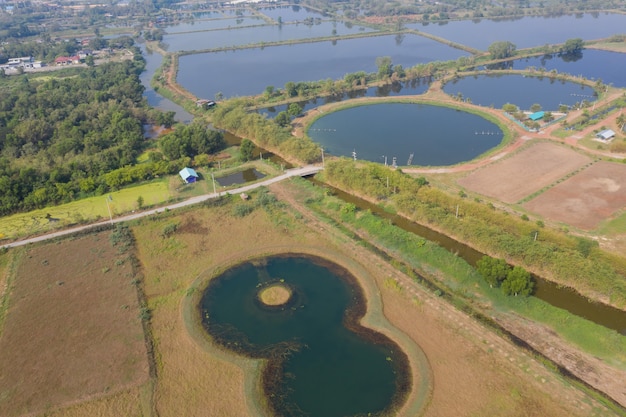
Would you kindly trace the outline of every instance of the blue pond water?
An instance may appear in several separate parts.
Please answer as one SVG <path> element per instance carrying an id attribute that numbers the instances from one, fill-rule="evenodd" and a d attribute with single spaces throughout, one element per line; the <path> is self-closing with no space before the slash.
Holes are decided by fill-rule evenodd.
<path id="1" fill-rule="evenodd" d="M 169 34 L 164 36 L 163 41 L 167 46 L 167 51 L 185 51 L 202 50 L 227 47 L 241 46 L 290 40 L 307 39 L 332 36 L 334 34 L 338 36 L 351 34 L 371 32 L 374 30 L 360 26 L 355 26 L 341 22 L 332 22 L 324 21 L 318 24 L 306 25 L 302 23 L 296 24 L 270 25 L 255 27 L 246 27 L 236 28 L 234 24 L 230 29 L 206 32 L 196 32 L 181 34 Z"/>
<path id="2" fill-rule="evenodd" d="M 543 110 L 552 111 L 557 111 L 561 104 L 570 106 L 583 100 L 592 101 L 596 99 L 593 88 L 572 82 L 558 80 L 547 77 L 536 77 L 509 74 L 491 75 L 468 76 L 446 84 L 443 91 L 451 95 L 462 94 L 463 98 L 470 98 L 472 103 L 484 106 L 492 106 L 499 109 L 506 103 L 514 104 L 522 110 L 529 110 L 533 104 L 540 104 Z"/>
<path id="3" fill-rule="evenodd" d="M 362 97 L 389 97 L 398 96 L 417 95 L 425 93 L 429 88 L 431 79 L 416 79 L 408 82 L 395 82 L 387 85 L 371 87 L 365 89 L 353 91 L 340 95 L 330 96 L 309 100 L 297 102 L 304 112 L 324 104 Z M 286 111 L 289 105 L 283 105 L 257 109 L 258 113 L 266 115 L 271 118 L 275 117 L 280 111 Z"/>
<path id="4" fill-rule="evenodd" d="M 578 56 L 572 57 L 562 57 L 555 55 L 551 55 L 510 61 L 508 67 L 515 69 L 524 69 L 529 67 L 544 68 L 548 71 L 555 69 L 559 72 L 582 77 L 593 80 L 601 80 L 606 84 L 612 84 L 617 87 L 626 87 L 626 53 L 620 53 L 608 51 L 591 49 L 585 49 Z"/>
<path id="5" fill-rule="evenodd" d="M 516 45 L 518 49 L 561 43 L 573 38 L 581 38 L 585 40 L 592 40 L 605 38 L 617 34 L 623 33 L 626 26 L 626 15 L 605 13 L 583 13 L 575 15 L 568 15 L 549 17 L 524 17 L 517 19 L 489 20 L 485 19 L 447 22 L 443 24 L 431 23 L 418 23 L 405 25 L 412 28 L 481 50 L 487 50 L 492 43 L 498 41 L 509 41 Z"/>
<path id="6" fill-rule="evenodd" d="M 386 155 L 388 164 L 392 163 L 393 157 L 397 157 L 397 165 L 407 165 L 410 158 L 413 165 L 450 165 L 473 159 L 500 143 L 503 137 L 502 132 L 497 125 L 479 116 L 449 108 L 422 104 L 386 103 L 354 107 L 328 114 L 320 118 L 311 125 L 308 134 L 314 141 L 320 144 L 331 154 L 350 157 L 355 150 L 357 158 L 382 163 Z"/>
<path id="7" fill-rule="evenodd" d="M 219 91 L 226 97 L 254 95 L 262 93 L 267 86 L 283 87 L 288 81 L 312 81 L 343 78 L 346 74 L 359 71 L 376 72 L 376 57 L 390 56 L 394 65 L 400 64 L 406 67 L 428 62 L 449 60 L 469 55 L 462 51 L 420 36 L 408 35 L 401 38 L 391 35 L 337 41 L 336 44 L 327 41 L 285 46 L 281 46 L 189 55 L 180 57 L 180 66 L 177 79 L 180 84 L 198 97 L 211 98 Z"/>

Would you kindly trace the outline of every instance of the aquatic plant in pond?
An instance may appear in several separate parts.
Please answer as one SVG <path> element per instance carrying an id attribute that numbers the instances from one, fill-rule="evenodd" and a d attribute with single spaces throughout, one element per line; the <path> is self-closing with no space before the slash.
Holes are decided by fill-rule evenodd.
<path id="1" fill-rule="evenodd" d="M 326 417 L 356 415 L 373 415 L 390 410 L 404 399 L 411 383 L 404 353 L 385 336 L 360 326 L 359 322 L 365 311 L 365 301 L 359 288 L 347 271 L 323 259 L 300 256 L 265 258 L 242 264 L 213 279 L 202 298 L 201 307 L 204 326 L 218 343 L 240 353 L 254 357 L 270 359 L 262 380 L 271 407 L 276 414 L 284 416 L 304 415 Z M 276 284 L 290 290 L 292 295 L 282 304 L 268 305 L 261 301 L 261 294 Z"/>

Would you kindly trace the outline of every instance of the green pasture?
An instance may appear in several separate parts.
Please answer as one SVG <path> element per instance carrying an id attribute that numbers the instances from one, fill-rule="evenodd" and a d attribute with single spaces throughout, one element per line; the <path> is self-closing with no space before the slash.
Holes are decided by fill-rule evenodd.
<path id="1" fill-rule="evenodd" d="M 20 213 L 0 218 L 0 239 L 7 238 L 11 239 L 44 232 L 60 227 L 109 218 L 109 207 L 113 216 L 117 216 L 138 209 L 138 197 L 142 197 L 144 207 L 160 204 L 169 200 L 173 196 L 169 188 L 167 178 L 94 197 L 87 198 L 58 206 L 49 207 L 25 213 Z"/>

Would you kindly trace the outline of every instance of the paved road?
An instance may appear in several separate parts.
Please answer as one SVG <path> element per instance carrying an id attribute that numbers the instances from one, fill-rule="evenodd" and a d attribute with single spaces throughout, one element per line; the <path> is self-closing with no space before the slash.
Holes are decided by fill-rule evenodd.
<path id="1" fill-rule="evenodd" d="M 228 194 L 239 194 L 262 186 L 266 186 L 283 180 L 289 178 L 297 176 L 301 177 L 315 174 L 324 168 L 312 164 L 304 167 L 287 170 L 281 175 L 256 183 L 225 191 L 193 197 L 184 201 L 166 206 L 114 218 L 113 219 L 91 224 L 58 231 L 35 237 L 9 243 L 1 246 L 3 248 L 16 247 L 47 240 L 108 224 L 114 224 L 137 219 L 148 216 L 168 210 L 172 210 L 200 203 L 213 198 Z"/>

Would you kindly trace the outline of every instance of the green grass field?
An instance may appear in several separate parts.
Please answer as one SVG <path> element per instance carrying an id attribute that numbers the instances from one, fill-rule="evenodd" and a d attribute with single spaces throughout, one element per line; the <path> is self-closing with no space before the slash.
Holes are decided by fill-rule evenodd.
<path id="1" fill-rule="evenodd" d="M 146 207 L 159 204 L 167 201 L 173 196 L 169 188 L 169 178 L 159 180 L 133 187 L 127 188 L 96 197 L 91 197 L 62 205 L 50 207 L 26 213 L 20 213 L 0 218 L 0 239 L 7 238 L 11 239 L 44 232 L 49 230 L 74 224 L 109 218 L 108 206 L 110 207 L 111 215 L 115 216 L 138 209 L 137 201 L 140 196 L 144 199 L 143 206 Z"/>

